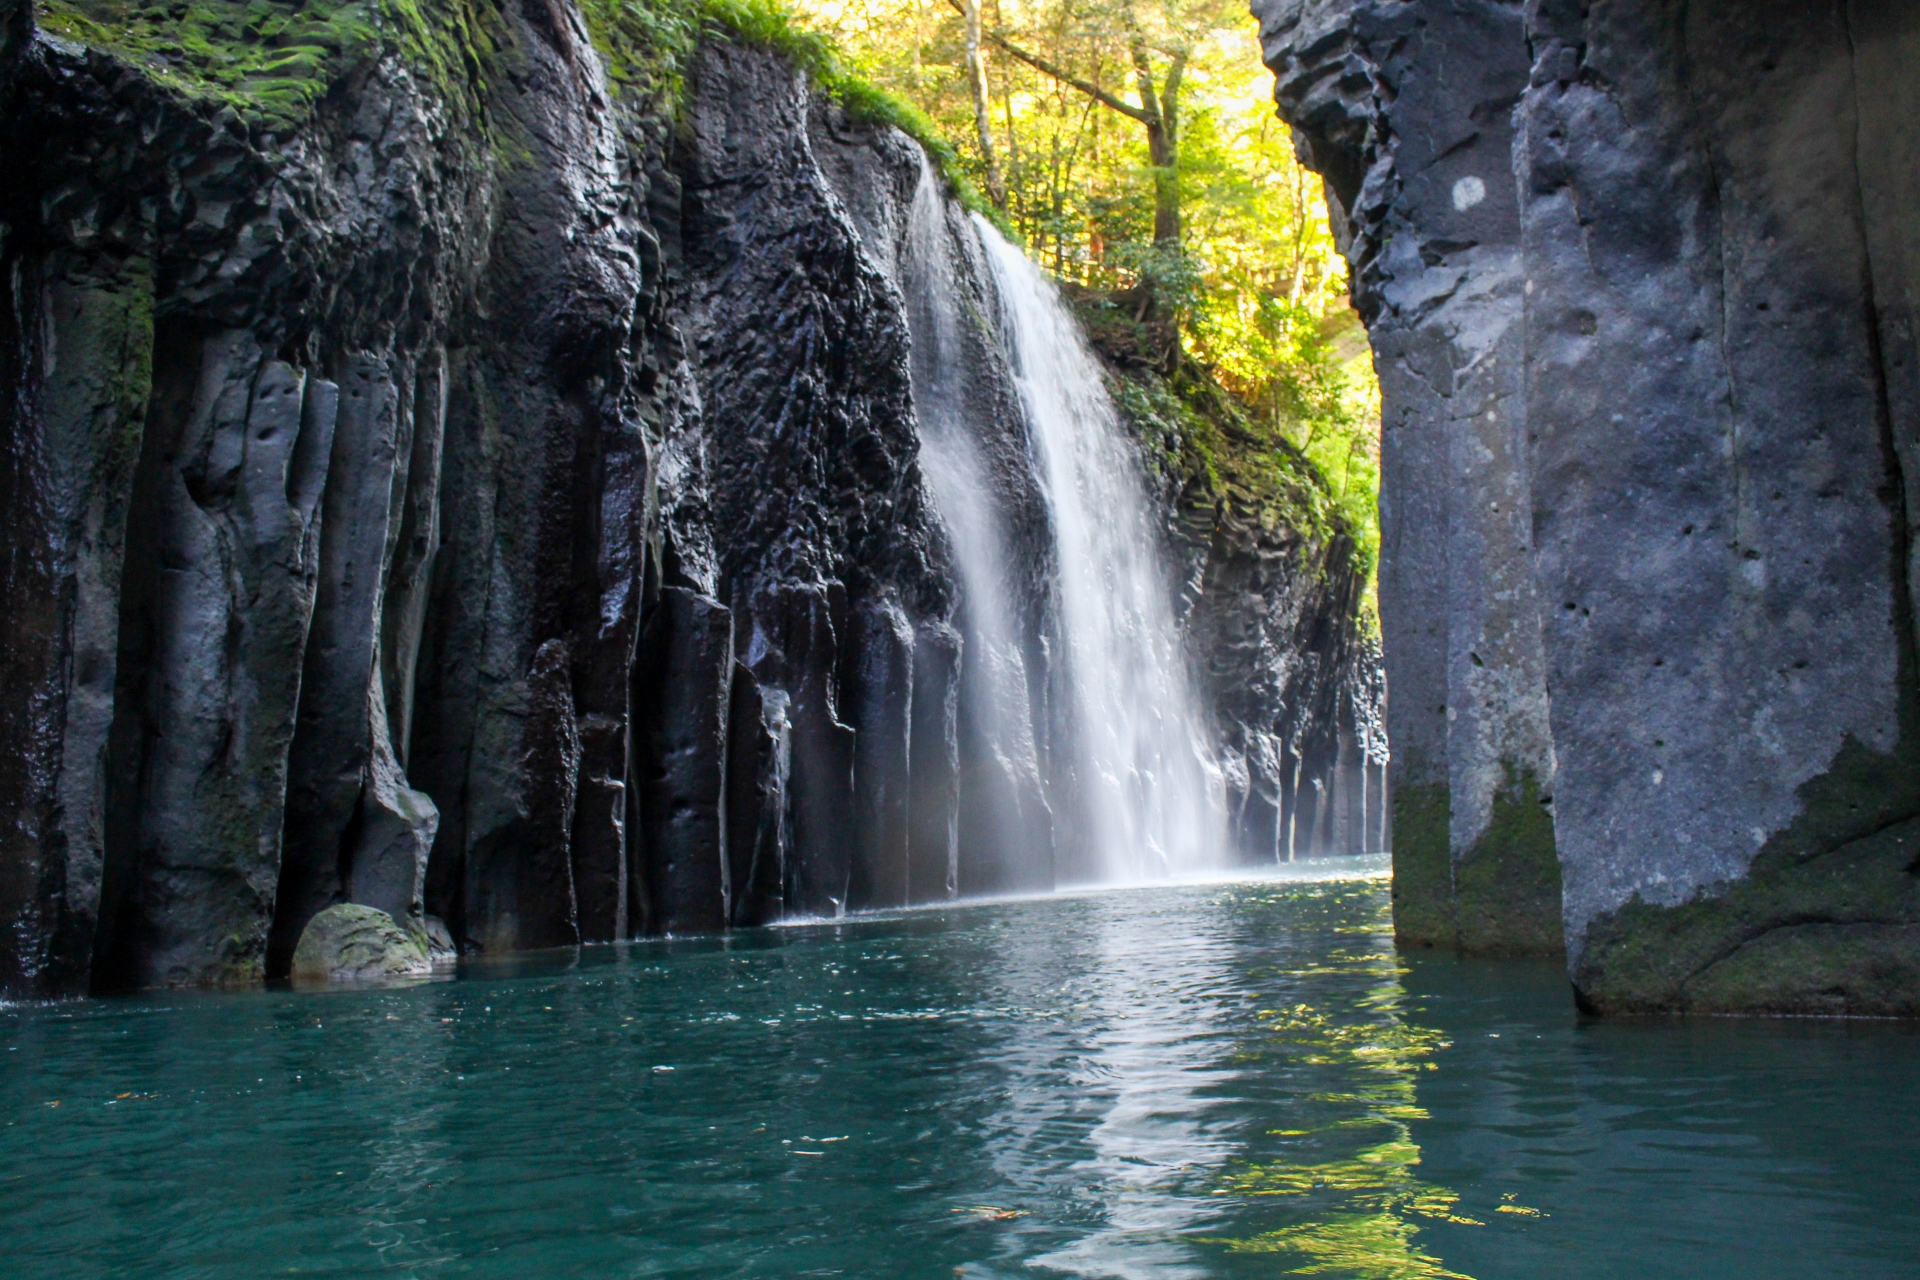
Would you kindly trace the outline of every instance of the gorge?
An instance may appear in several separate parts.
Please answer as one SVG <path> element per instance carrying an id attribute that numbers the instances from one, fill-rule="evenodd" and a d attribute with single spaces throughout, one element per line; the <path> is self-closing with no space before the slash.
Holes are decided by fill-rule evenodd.
<path id="1" fill-rule="evenodd" d="M 310 920 L 344 904 L 386 912 L 427 953 L 494 954 L 1227 867 L 1361 847 L 1382 825 L 1379 661 L 1358 616 L 1362 565 L 1338 526 L 1295 527 L 1165 465 L 1152 495 L 1093 358 L 1042 276 L 952 197 L 916 141 L 825 94 L 792 60 L 722 24 L 649 30 L 649 9 L 529 1 L 434 8 L 291 5 L 273 39 L 300 78 L 261 73 L 236 85 L 140 53 L 157 32 L 233 38 L 215 19 L 108 3 L 9 5 L 5 65 L 5 471 L 4 881 L 4 991 L 18 997 L 257 982 L 287 975 Z"/>
<path id="2" fill-rule="evenodd" d="M 9 1276 L 255 1279 L 262 1275 L 1166 1280 L 1906 1277 L 1920 1242 L 1920 699 L 1913 570 L 1920 422 L 1920 0 L 1252 0 L 1253 15 L 1190 4 L 802 0 L 871 36 L 862 61 L 774 0 L 0 0 L 0 1210 Z M 1238 258 L 1206 276 L 1207 220 L 1232 206 Z"/>
<path id="3" fill-rule="evenodd" d="M 1363 566 L 1337 525 L 1292 525 L 1167 463 L 1165 441 L 1116 415 L 1099 366 L 1048 284 L 957 198 L 921 144 L 736 27 L 623 5 L 287 6 L 256 68 L 143 53 L 169 31 L 232 38 L 219 12 L 15 0 L 6 21 L 5 385 L 4 990 L 27 996 L 280 978 L 309 920 L 338 903 L 380 909 L 440 955 L 568 945 L 1240 865 L 1384 845 L 1384 692 L 1357 602 Z M 1402 943 L 1567 958 L 1586 1009 L 1912 1013 L 1920 996 L 1907 473 L 1915 428 L 1913 7 L 1543 3 L 1262 0 L 1266 56 L 1303 159 L 1324 176 L 1385 393 L 1381 609 L 1391 701 L 1396 928 Z"/>

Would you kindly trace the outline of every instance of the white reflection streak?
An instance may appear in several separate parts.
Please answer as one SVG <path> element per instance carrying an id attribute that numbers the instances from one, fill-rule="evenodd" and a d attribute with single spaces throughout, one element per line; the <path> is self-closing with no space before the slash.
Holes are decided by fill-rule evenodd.
<path id="1" fill-rule="evenodd" d="M 1014 1193 L 1083 1201 L 1098 1224 L 1081 1238 L 1028 1264 L 1044 1270 L 1123 1280 L 1197 1280 L 1210 1274 L 1180 1237 L 1217 1212 L 1201 1188 L 1238 1148 L 1209 1120 L 1216 1101 L 1204 1095 L 1235 1075 L 1219 1061 L 1233 1046 L 1220 1032 L 1220 998 L 1233 990 L 1233 950 L 1213 927 L 1219 912 L 1182 903 L 1155 912 L 1130 895 L 1100 903 L 1084 922 L 1089 936 L 1055 936 L 1055 946 L 1009 958 L 1004 985 L 1013 1001 L 1029 1005 L 1014 1027 L 1004 1058 L 1016 1077 L 1006 1111 L 994 1127 L 1006 1143 L 993 1162 Z M 1045 989 L 1069 967 L 1076 977 L 1063 988 Z"/>

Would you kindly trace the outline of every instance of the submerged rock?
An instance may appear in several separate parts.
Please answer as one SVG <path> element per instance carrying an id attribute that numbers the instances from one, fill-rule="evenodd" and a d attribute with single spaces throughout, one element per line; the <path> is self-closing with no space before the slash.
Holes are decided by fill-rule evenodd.
<path id="1" fill-rule="evenodd" d="M 296 983 L 350 982 L 425 975 L 434 969 L 427 932 L 413 933 L 401 927 L 389 913 L 370 906 L 348 903 L 330 907 L 313 916 L 302 933 L 292 955 L 290 975 Z"/>

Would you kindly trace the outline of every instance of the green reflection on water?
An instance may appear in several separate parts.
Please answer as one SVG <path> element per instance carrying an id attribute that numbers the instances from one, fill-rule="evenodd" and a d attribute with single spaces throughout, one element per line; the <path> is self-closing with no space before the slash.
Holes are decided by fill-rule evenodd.
<path id="1" fill-rule="evenodd" d="M 1210 1238 L 1231 1253 L 1280 1255 L 1295 1263 L 1286 1274 L 1347 1276 L 1369 1280 L 1470 1280 L 1415 1244 L 1421 1219 L 1474 1227 L 1484 1223 L 1457 1213 L 1458 1194 L 1416 1176 L 1421 1151 L 1411 1137 L 1410 1122 L 1427 1118 L 1416 1097 L 1416 1077 L 1435 1065 L 1426 1059 L 1450 1045 L 1441 1032 L 1407 1022 L 1401 965 L 1389 948 L 1390 919 L 1381 901 L 1377 920 L 1338 929 L 1342 934 L 1369 934 L 1372 948 L 1334 951 L 1324 965 L 1285 976 L 1337 981 L 1344 977 L 1371 981 L 1356 999 L 1335 1005 L 1302 1002 L 1254 1012 L 1256 1031 L 1234 1056 L 1242 1062 L 1290 1065 L 1343 1078 L 1347 1089 L 1311 1094 L 1307 1100 L 1319 1124 L 1267 1133 L 1283 1143 L 1279 1158 L 1237 1161 L 1223 1172 L 1216 1193 L 1236 1197 L 1286 1199 L 1285 1225 L 1239 1237 Z"/>

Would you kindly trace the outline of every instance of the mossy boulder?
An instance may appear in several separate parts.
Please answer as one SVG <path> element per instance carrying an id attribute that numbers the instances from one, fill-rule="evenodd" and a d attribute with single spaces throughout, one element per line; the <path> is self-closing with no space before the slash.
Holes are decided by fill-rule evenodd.
<path id="1" fill-rule="evenodd" d="M 358 904 L 339 904 L 314 915 L 297 944 L 292 963 L 292 978 L 300 984 L 363 981 L 425 975 L 433 971 L 426 936 L 407 931 L 386 911 Z"/>

